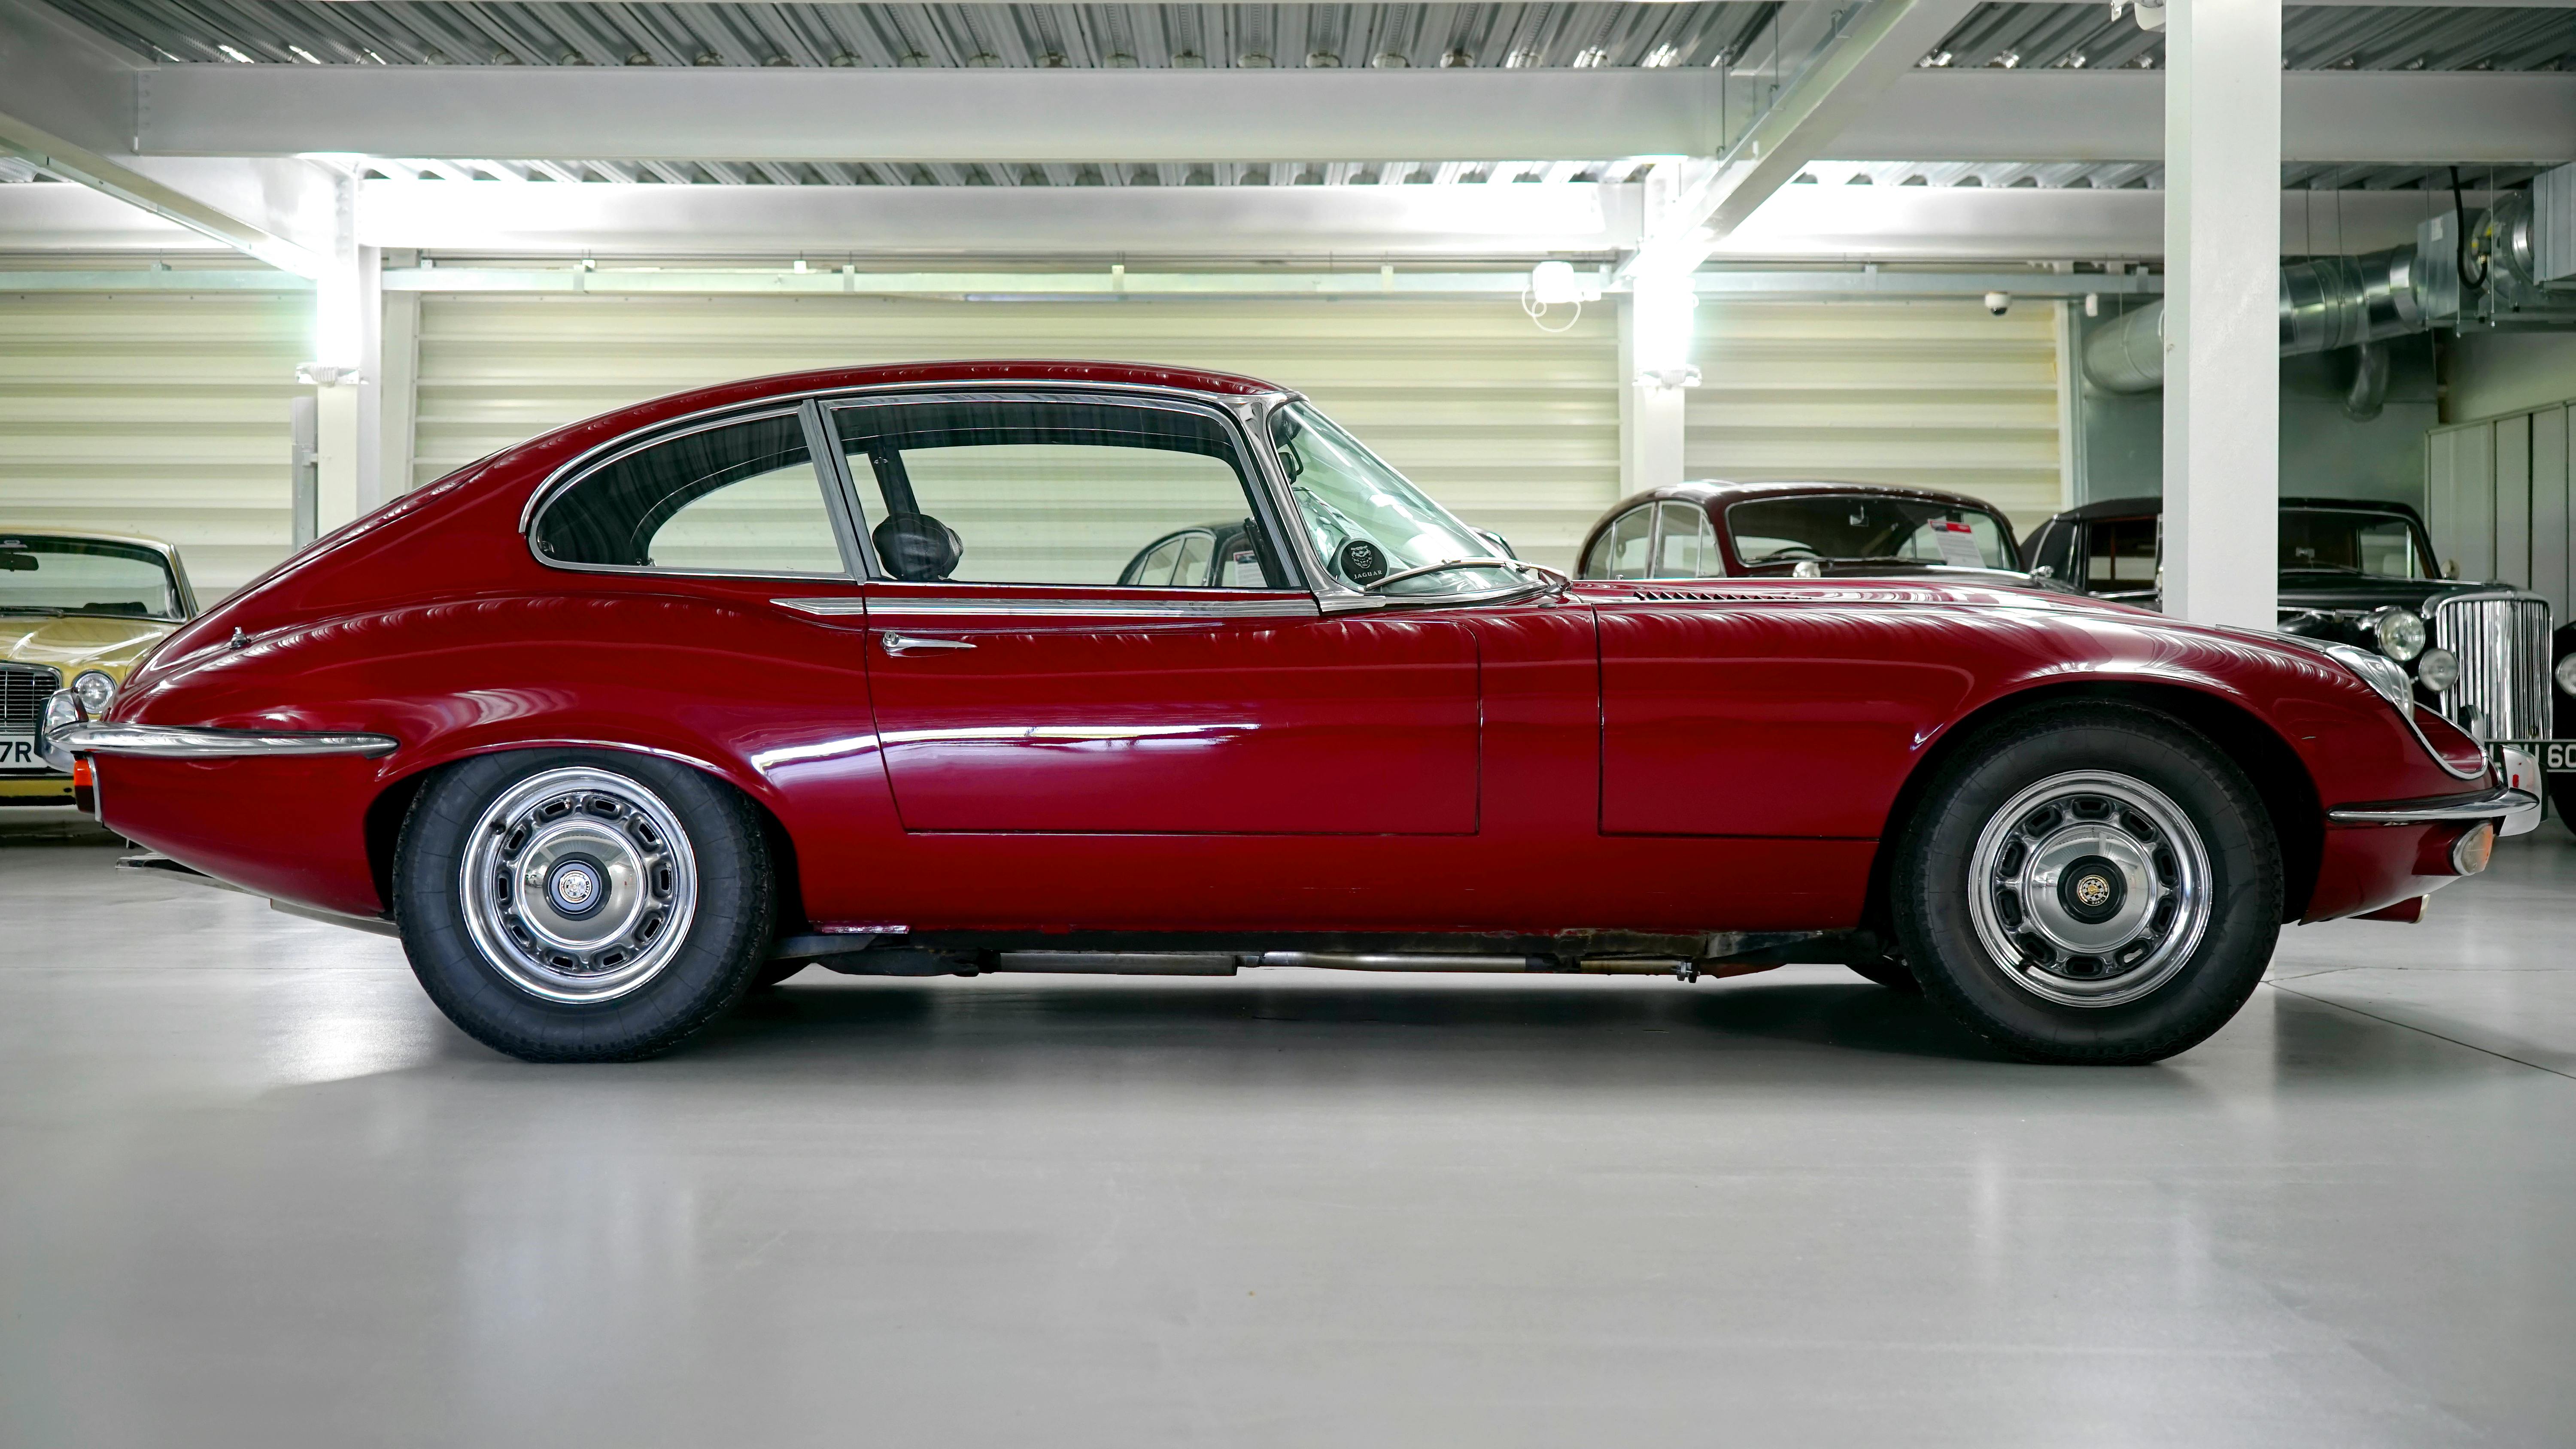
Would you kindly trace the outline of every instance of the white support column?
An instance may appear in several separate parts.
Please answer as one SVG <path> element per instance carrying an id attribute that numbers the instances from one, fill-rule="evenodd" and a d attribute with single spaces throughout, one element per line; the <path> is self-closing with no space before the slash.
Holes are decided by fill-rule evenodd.
<path id="1" fill-rule="evenodd" d="M 2276 627 L 2279 470 L 2278 194 L 2281 160 L 2281 0 L 2170 0 L 2166 84 L 2164 491 L 2164 609 L 2194 622 Z"/>
<path id="2" fill-rule="evenodd" d="M 418 292 L 383 291 L 378 314 L 381 320 L 375 369 L 370 375 L 379 409 L 377 496 L 379 503 L 409 491 L 413 485 L 413 458 L 416 436 L 419 329 L 422 297 Z M 409 268 L 418 266 L 417 251 L 380 252 L 378 279 L 384 268 Z"/>
<path id="3" fill-rule="evenodd" d="M 1637 343 L 1637 303 L 1634 295 L 1617 296 L 1619 331 L 1618 363 L 1621 387 L 1621 496 L 1676 482 L 1684 479 L 1685 390 L 1643 375 Z"/>
<path id="4" fill-rule="evenodd" d="M 316 279 L 314 356 L 301 372 L 317 389 L 318 530 L 324 535 L 373 509 L 383 498 L 384 343 L 381 250 L 355 244 L 355 178 L 342 174 L 337 183 L 333 243 Z"/>

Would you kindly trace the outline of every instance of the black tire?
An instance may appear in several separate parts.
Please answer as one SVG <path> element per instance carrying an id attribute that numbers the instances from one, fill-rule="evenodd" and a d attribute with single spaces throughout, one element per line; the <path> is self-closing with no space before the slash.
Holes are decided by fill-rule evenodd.
<path id="1" fill-rule="evenodd" d="M 2552 812 L 2564 828 L 2576 834 L 2576 777 L 2558 775 L 2545 777 L 2544 789 Z"/>
<path id="2" fill-rule="evenodd" d="M 432 999 L 457 1026 L 493 1049 L 530 1062 L 633 1061 L 665 1052 L 711 1024 L 743 996 L 766 961 L 775 908 L 768 853 L 752 807 L 733 790 L 687 767 L 651 757 L 598 751 L 538 750 L 477 757 L 444 771 L 419 792 L 405 821 L 393 872 L 394 915 L 416 976 Z M 591 865 L 590 907 L 603 921 L 632 918 L 637 924 L 608 941 L 596 972 L 585 954 L 561 955 L 527 931 L 546 901 L 506 884 L 539 863 L 539 845 L 565 831 L 583 831 L 604 844 L 569 844 L 556 873 L 560 881 Z M 512 901 L 522 914 L 464 899 L 469 856 L 494 887 L 488 902 Z M 536 798 L 528 816 L 507 816 L 477 834 L 477 822 L 523 798 Z M 684 877 L 694 889 L 685 911 L 672 894 Z M 507 826 L 562 807 L 518 833 Z M 601 995 L 550 999 L 539 990 Z M 599 859 L 629 867 L 621 877 Z M 643 973 L 618 986 L 619 972 Z"/>
<path id="3" fill-rule="evenodd" d="M 1864 961 L 1849 961 L 1844 964 L 1856 974 L 1877 985 L 1908 995 L 1920 995 L 1923 989 L 1904 960 L 1891 957 L 1879 957 Z"/>
<path id="4" fill-rule="evenodd" d="M 2225 1025 L 2258 985 L 2278 937 L 2283 887 L 2277 836 L 2257 794 L 2225 754 L 2187 725 L 2155 711 L 2120 705 L 2068 704 L 2013 717 L 1968 742 L 1933 781 L 1897 843 L 1890 902 L 1899 941 L 1930 999 L 1971 1029 L 2024 1058 L 2056 1063 L 2143 1064 L 2186 1050 Z M 2095 955 L 2062 949 L 2048 930 L 2105 942 L 2132 920 L 2140 936 Z M 1983 902 L 1971 882 L 1985 851 Z M 2191 911 L 2192 880 L 2208 905 Z"/>

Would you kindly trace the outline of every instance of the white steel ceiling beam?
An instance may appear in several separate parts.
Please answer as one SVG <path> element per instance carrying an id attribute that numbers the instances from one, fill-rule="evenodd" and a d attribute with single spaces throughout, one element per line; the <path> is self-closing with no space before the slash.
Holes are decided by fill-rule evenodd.
<path id="1" fill-rule="evenodd" d="M 1633 244 L 1638 232 L 1637 187 L 1599 185 L 1186 187 L 892 187 L 633 185 L 370 180 L 358 186 L 357 235 L 367 245 L 502 255 L 799 255 L 974 253 L 988 255 L 1314 256 L 1318 255 L 1508 257 L 1611 253 Z"/>
<path id="2" fill-rule="evenodd" d="M 2156 71 L 1910 69 L 1827 146 L 1835 159 L 1939 161 L 2154 161 L 2164 156 L 2164 74 Z M 2576 74 L 2537 72 L 2290 71 L 2282 73 L 2284 161 L 2400 165 L 2576 161 Z"/>
<path id="3" fill-rule="evenodd" d="M 393 156 L 696 160 L 981 161 L 1235 161 L 1264 158 L 1593 160 L 1632 154 L 1713 154 L 1719 147 L 1719 74 L 1711 69 L 1455 70 L 1109 70 L 251 66 L 186 65 L 146 73 L 140 84 L 139 149 L 157 155 L 288 156 L 328 151 Z"/>
<path id="4" fill-rule="evenodd" d="M 1555 161 L 1717 153 L 1717 73 L 1709 70 L 1313 71 L 1079 71 L 267 66 L 190 65 L 139 71 L 119 84 L 140 96 L 139 151 L 153 156 L 291 156 L 336 152 L 415 157 L 900 161 L 1235 161 L 1270 158 Z M 1800 159 L 2079 161 L 2156 159 L 2162 155 L 2162 72 L 1914 69 L 1910 36 L 1880 54 L 1896 63 L 1872 96 L 1847 88 L 1808 116 L 1803 133 L 1832 132 Z M 2284 159 L 2296 162 L 2427 164 L 2576 160 L 2576 73 L 2319 71 L 2284 74 Z M 1763 148 L 1786 169 L 1801 132 L 1783 112 Z M 94 109 L 117 93 L 112 86 L 90 91 Z"/>
<path id="5" fill-rule="evenodd" d="M 311 275 L 327 247 L 340 180 L 328 169 L 302 160 L 144 158 L 133 153 L 134 102 L 147 66 L 36 0 L 0 0 L 0 151 L 276 266 Z"/>
<path id="6" fill-rule="evenodd" d="M 370 180 L 358 187 L 359 235 L 372 244 L 491 256 L 811 258 L 835 266 L 843 255 L 1042 257 L 1116 256 L 1220 259 L 1326 257 L 1534 260 L 1555 255 L 1602 259 L 1635 244 L 1638 187 L 1068 188 L 735 187 Z M 1713 248 L 1718 260 L 2014 261 L 2030 258 L 2146 260 L 2162 256 L 2161 191 L 1792 184 Z M 215 243 L 77 186 L 0 184 L 0 252 L 183 252 Z M 2450 207 L 2446 192 L 2288 192 L 2282 195 L 2283 250 L 2296 254 L 2357 254 L 2403 243 L 2427 216 Z"/>

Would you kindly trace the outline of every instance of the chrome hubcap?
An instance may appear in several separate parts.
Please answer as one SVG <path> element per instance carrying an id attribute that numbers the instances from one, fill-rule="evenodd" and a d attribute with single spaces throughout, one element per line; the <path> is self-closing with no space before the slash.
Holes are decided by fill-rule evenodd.
<path id="1" fill-rule="evenodd" d="M 592 1004 L 626 995 L 657 975 L 678 952 L 693 917 L 696 896 L 695 861 L 685 832 L 667 806 L 639 782 L 610 772 L 578 767 L 543 772 L 517 784 L 486 808 L 470 832 L 460 883 L 466 925 L 485 958 L 516 985 L 543 999 Z"/>
<path id="2" fill-rule="evenodd" d="M 1981 942 L 2008 978 L 2042 998 L 2068 1005 L 2111 1006 L 2140 998 L 2166 982 L 2188 962 L 2211 916 L 2210 869 L 2205 849 L 2191 821 L 2168 797 L 2140 780 L 2106 772 L 2076 772 L 2045 779 L 2019 793 L 1991 818 L 1978 838 L 1970 863 L 1971 914 Z"/>

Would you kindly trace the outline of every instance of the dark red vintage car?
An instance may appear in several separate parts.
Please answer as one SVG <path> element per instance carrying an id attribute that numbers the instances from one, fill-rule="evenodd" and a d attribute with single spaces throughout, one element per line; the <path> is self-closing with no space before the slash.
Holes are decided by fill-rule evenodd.
<path id="1" fill-rule="evenodd" d="M 426 990 L 466 1032 L 526 1059 L 628 1059 L 671 1048 L 754 989 L 811 962 L 861 974 L 1100 971 L 1224 974 L 1255 967 L 1735 974 L 1787 962 L 1838 961 L 1937 1003 L 2014 1052 L 2060 1061 L 2144 1061 L 2186 1048 L 2222 1025 L 2255 987 L 2282 923 L 2412 908 L 2536 812 L 2378 656 L 2026 589 L 1919 580 L 1570 581 L 1504 556 L 1292 392 L 1241 377 L 1101 364 L 998 362 L 818 372 L 721 386 L 628 408 L 495 454 L 346 527 L 173 635 L 95 722 L 67 695 L 49 702 L 46 749 L 93 761 L 105 823 L 184 868 L 320 916 L 399 934 Z M 1165 565 L 1138 556 L 1193 530 L 1211 545 Z"/>

